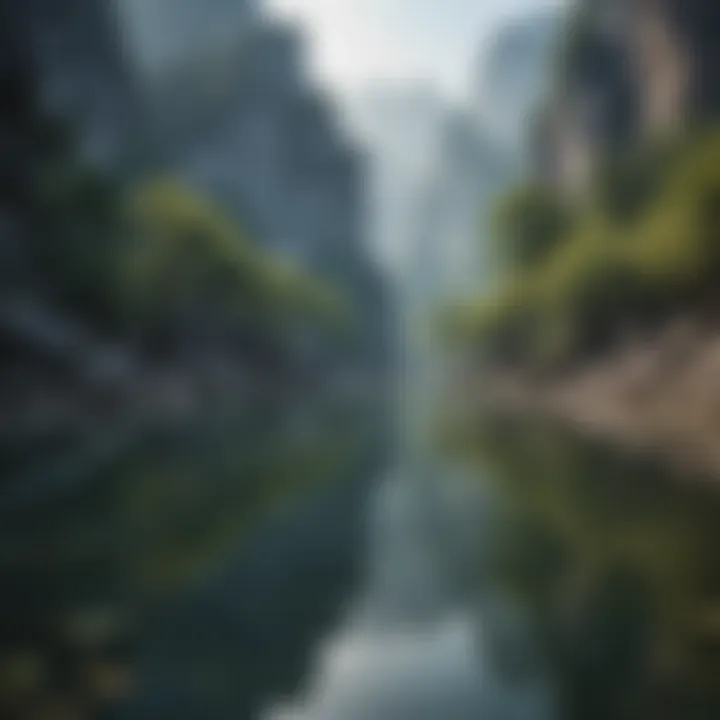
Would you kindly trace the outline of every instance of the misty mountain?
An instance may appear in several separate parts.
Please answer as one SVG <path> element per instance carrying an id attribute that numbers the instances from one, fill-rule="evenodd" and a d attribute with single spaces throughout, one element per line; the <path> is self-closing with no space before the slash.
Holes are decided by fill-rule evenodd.
<path id="1" fill-rule="evenodd" d="M 492 273 L 492 259 L 488 257 L 486 237 L 490 230 L 490 216 L 495 202 L 520 174 L 523 162 L 525 129 L 548 81 L 554 45 L 562 23 L 562 13 L 546 11 L 511 22 L 500 29 L 480 58 L 474 98 L 468 107 L 451 110 L 442 126 L 433 166 L 422 188 L 415 194 L 411 213 L 413 220 L 410 244 L 412 248 L 415 287 L 410 293 L 430 306 L 448 297 L 472 291 L 489 280 Z"/>
<path id="2" fill-rule="evenodd" d="M 352 135 L 368 150 L 372 192 L 372 233 L 381 253 L 396 270 L 406 264 L 410 230 L 417 194 L 435 166 L 440 148 L 443 126 L 450 110 L 446 103 L 429 85 L 384 85 L 369 88 L 364 92 L 349 98 L 346 110 L 346 123 Z"/>
<path id="3" fill-rule="evenodd" d="M 430 306 L 449 297 L 469 291 L 482 282 L 488 270 L 482 231 L 486 226 L 492 204 L 498 195 L 507 187 L 517 170 L 514 155 L 506 151 L 491 135 L 478 125 L 470 112 L 455 111 L 444 126 L 438 158 L 433 173 L 414 200 L 412 237 L 413 259 L 412 270 L 409 274 L 417 285 L 412 292 L 416 297 L 425 297 Z"/>
<path id="4" fill-rule="evenodd" d="M 540 13 L 522 18 L 502 28 L 481 55 L 476 74 L 476 104 L 479 117 L 491 133 L 500 141 L 511 146 L 521 144 L 529 120 L 549 81 L 556 42 L 563 23 L 564 14 L 560 11 L 546 10 Z"/>

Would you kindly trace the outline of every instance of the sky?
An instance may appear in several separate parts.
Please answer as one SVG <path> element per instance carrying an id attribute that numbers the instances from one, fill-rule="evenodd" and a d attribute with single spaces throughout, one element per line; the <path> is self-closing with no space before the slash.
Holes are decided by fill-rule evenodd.
<path id="1" fill-rule="evenodd" d="M 463 98 L 468 87 L 471 72 L 485 39 L 500 25 L 513 17 L 548 7 L 562 5 L 564 0 L 266 0 L 265 4 L 272 13 L 301 20 L 308 38 L 311 67 L 323 83 L 343 93 L 355 93 L 378 81 L 405 81 L 428 80 L 435 84 L 439 92 L 451 98 Z"/>

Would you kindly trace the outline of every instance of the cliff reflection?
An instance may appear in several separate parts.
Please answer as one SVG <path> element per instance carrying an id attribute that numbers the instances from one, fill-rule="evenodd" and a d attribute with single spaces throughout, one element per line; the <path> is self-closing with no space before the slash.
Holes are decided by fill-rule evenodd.
<path id="1" fill-rule="evenodd" d="M 126 709 L 122 716 L 141 717 L 151 708 L 171 707 L 189 692 L 183 673 L 189 673 L 198 698 L 219 717 L 227 710 L 244 717 L 263 692 L 281 689 L 301 672 L 303 649 L 311 643 L 318 623 L 336 610 L 353 573 L 352 498 L 362 491 L 356 479 L 380 464 L 385 444 L 376 428 L 378 415 L 340 409 L 306 408 L 291 415 L 284 410 L 251 424 L 216 417 L 142 438 L 132 451 L 98 466 L 72 488 L 25 502 L 23 496 L 6 495 L 3 505 L 0 559 L 2 617 L 0 711 L 21 719 L 54 717 L 93 718 Z M 311 557 L 324 558 L 315 577 L 309 571 L 306 583 L 296 584 L 296 574 Z M 214 692 L 225 677 L 236 693 L 221 700 Z M 312 510 L 317 528 L 291 528 Z M 245 567 L 231 591 L 221 579 Z M 224 603 L 234 603 L 239 618 L 223 617 Z M 280 576 L 286 576 L 286 591 L 272 588 Z M 265 564 L 275 565 L 276 580 L 269 579 Z M 289 621 L 285 631 L 273 607 Z M 189 698 L 185 716 L 195 716 Z M 265 616 L 276 619 L 263 630 Z M 278 545 L 284 548 L 278 557 L 271 556 Z M 285 516 L 289 506 L 295 519 Z"/>

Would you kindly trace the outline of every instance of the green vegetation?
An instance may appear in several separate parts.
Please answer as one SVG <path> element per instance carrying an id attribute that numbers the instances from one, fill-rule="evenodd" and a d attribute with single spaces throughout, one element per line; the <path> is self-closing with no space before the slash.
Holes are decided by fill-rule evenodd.
<path id="1" fill-rule="evenodd" d="M 207 330 L 210 323 L 227 328 L 264 328 L 269 332 L 290 332 L 295 328 L 314 323 L 334 332 L 347 326 L 350 319 L 349 309 L 339 294 L 327 284 L 313 279 L 281 259 L 259 250 L 243 230 L 219 209 L 173 181 L 157 181 L 140 188 L 131 195 L 129 216 L 134 238 L 128 249 L 124 271 L 127 303 L 142 324 L 158 328 L 198 322 Z"/>
<path id="2" fill-rule="evenodd" d="M 339 344 L 352 328 L 353 315 L 344 296 L 327 282 L 312 277 L 286 261 L 259 248 L 236 221 L 196 193 L 170 178 L 151 181 L 126 191 L 116 183 L 69 161 L 61 151 L 53 151 L 44 166 L 33 206 L 38 221 L 33 229 L 32 256 L 41 281 L 56 305 L 104 334 L 128 337 L 173 351 L 188 343 L 232 345 L 242 350 L 242 344 L 272 343 L 275 353 L 288 352 L 298 336 L 312 336 L 327 347 Z"/>
<path id="3" fill-rule="evenodd" d="M 15 179 L 0 189 L 0 202 L 12 210 L 11 227 L 19 229 L 7 254 L 13 264 L 5 290 L 35 298 L 50 320 L 63 328 L 81 328 L 84 332 L 66 334 L 116 344 L 138 354 L 138 358 L 198 359 L 203 352 L 210 360 L 238 358 L 263 369 L 319 366 L 355 352 L 364 339 L 357 335 L 361 299 L 339 286 L 340 275 L 319 270 L 319 277 L 262 247 L 262 238 L 250 238 L 239 220 L 173 178 L 104 174 L 84 161 L 69 127 L 47 116 L 36 101 L 36 88 L 24 78 L 13 77 L 7 89 L 9 104 L 4 116 L 15 145 L 7 172 Z"/>
<path id="4" fill-rule="evenodd" d="M 720 131 L 704 132 L 674 148 L 653 149 L 604 169 L 586 206 L 572 218 L 540 192 L 524 190 L 502 204 L 495 232 L 497 245 L 504 249 L 508 276 L 496 294 L 466 303 L 446 313 L 445 328 L 451 341 L 477 350 L 493 361 L 538 366 L 572 361 L 607 347 L 628 327 L 651 327 L 683 309 L 705 308 L 713 298 L 720 265 Z"/>
<path id="5" fill-rule="evenodd" d="M 570 214 L 552 194 L 535 185 L 528 185 L 517 190 L 503 198 L 496 207 L 493 220 L 493 234 L 495 255 L 498 259 L 501 266 L 511 271 L 520 270 L 537 266 L 556 250 L 558 244 L 562 242 L 569 230 L 571 221 Z"/>

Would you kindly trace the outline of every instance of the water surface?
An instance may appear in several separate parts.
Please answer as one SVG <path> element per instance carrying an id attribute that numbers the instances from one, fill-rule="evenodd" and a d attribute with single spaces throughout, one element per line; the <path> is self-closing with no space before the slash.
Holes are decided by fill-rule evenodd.
<path id="1" fill-rule="evenodd" d="M 72 718 L 320 720 L 579 719 L 669 718 L 707 720 L 718 716 L 720 664 L 720 572 L 715 556 L 720 538 L 720 502 L 715 492 L 683 473 L 671 475 L 647 459 L 623 456 L 550 426 L 487 418 L 453 429 L 442 451 L 398 458 L 381 415 L 366 410 L 306 407 L 247 418 L 212 417 L 138 438 L 122 448 L 55 448 L 36 453 L 22 488 L 14 474 L 3 487 L 0 565 L 3 583 L 3 663 L 14 670 L 2 700 L 14 711 L 62 707 Z M 15 472 L 28 469 L 16 459 Z"/>

